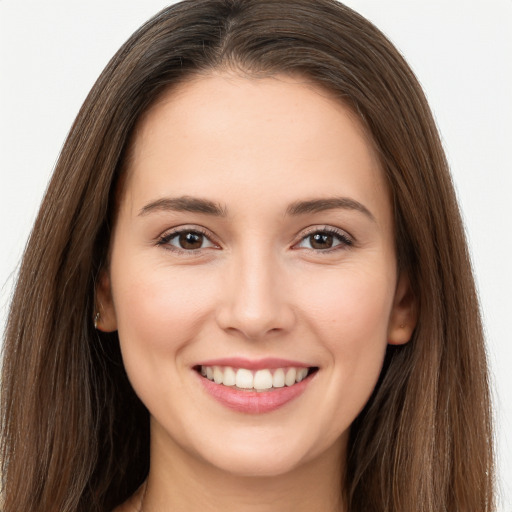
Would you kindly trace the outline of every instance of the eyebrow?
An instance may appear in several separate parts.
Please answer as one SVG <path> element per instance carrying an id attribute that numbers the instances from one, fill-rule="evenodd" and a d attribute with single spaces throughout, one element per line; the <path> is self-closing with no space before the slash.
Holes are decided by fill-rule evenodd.
<path id="1" fill-rule="evenodd" d="M 197 213 L 221 217 L 227 217 L 227 209 L 219 204 L 206 199 L 189 196 L 183 196 L 174 198 L 161 198 L 151 202 L 144 206 L 139 212 L 139 216 L 144 216 L 156 211 L 181 211 Z M 373 221 L 375 221 L 375 217 L 364 205 L 357 201 L 350 198 L 342 197 L 335 197 L 333 198 L 324 198 L 302 201 L 298 201 L 290 204 L 286 211 L 286 215 L 297 216 L 312 213 L 317 213 L 329 210 L 338 209 L 355 210 L 364 214 Z"/>
<path id="2" fill-rule="evenodd" d="M 158 199 L 149 203 L 142 208 L 139 213 L 139 216 L 143 216 L 156 211 L 181 211 L 206 214 L 216 216 L 225 217 L 227 213 L 225 208 L 215 202 L 205 199 L 188 196 L 183 196 L 175 198 L 164 198 Z"/>
<path id="3" fill-rule="evenodd" d="M 316 213 L 334 209 L 342 209 L 359 211 L 375 222 L 377 222 L 373 214 L 361 203 L 353 199 L 345 197 L 335 197 L 331 198 L 325 198 L 294 202 L 288 206 L 286 213 L 287 215 L 296 216 L 311 213 Z"/>

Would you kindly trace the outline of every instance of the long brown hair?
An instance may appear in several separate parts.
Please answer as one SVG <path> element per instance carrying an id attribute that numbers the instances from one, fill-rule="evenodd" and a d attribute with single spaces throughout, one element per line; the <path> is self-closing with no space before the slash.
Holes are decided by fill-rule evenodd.
<path id="1" fill-rule="evenodd" d="M 392 193 L 399 265 L 408 272 L 418 303 L 418 324 L 409 344 L 388 348 L 381 377 L 372 397 L 352 426 L 345 482 L 340 482 L 352 512 L 494 511 L 492 438 L 487 366 L 478 304 L 463 228 L 447 164 L 433 118 L 419 84 L 399 53 L 377 28 L 356 13 L 333 0 L 186 0 L 160 12 L 125 43 L 102 73 L 82 107 L 62 151 L 26 249 L 8 319 L 2 377 L 2 451 L 4 512 L 107 511 L 126 500 L 146 477 L 149 466 L 149 414 L 134 393 L 124 372 L 117 335 L 97 332 L 93 326 L 95 281 L 106 260 L 115 205 L 115 192 L 131 136 L 138 119 L 163 91 L 192 75 L 226 67 L 249 75 L 302 74 L 330 91 L 358 115 L 375 144 Z"/>

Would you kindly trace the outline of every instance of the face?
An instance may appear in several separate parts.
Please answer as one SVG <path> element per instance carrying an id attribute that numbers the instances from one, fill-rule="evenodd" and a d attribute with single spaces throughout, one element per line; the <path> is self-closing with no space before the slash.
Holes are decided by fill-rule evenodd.
<path id="1" fill-rule="evenodd" d="M 406 343 L 412 331 L 412 306 L 406 278 L 398 275 L 394 246 L 393 215 L 385 180 L 372 146 L 353 113 L 324 91 L 300 79 L 283 76 L 258 80 L 220 74 L 194 79 L 167 93 L 140 121 L 131 154 L 111 244 L 110 263 L 101 280 L 98 294 L 101 330 L 118 330 L 124 362 L 131 383 L 151 414 L 152 442 L 164 450 L 239 475 L 276 475 L 288 472 L 309 461 L 343 453 L 350 425 L 366 403 L 377 381 L 387 343 Z"/>

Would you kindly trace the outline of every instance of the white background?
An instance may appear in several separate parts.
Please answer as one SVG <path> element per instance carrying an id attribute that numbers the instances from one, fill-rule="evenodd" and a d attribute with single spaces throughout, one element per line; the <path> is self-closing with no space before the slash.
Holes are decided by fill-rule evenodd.
<path id="1" fill-rule="evenodd" d="M 402 52 L 423 84 L 437 120 L 452 169 L 466 224 L 485 322 L 493 379 L 499 463 L 500 512 L 512 512 L 512 365 L 512 342 L 508 322 L 512 317 L 512 241 L 512 177 L 509 152 L 512 142 L 512 0 L 420 0 L 351 0 L 346 3 L 367 17 L 386 33 Z M 17 267 L 40 201 L 67 132 L 87 93 L 109 59 L 126 39 L 140 24 L 170 2 L 161 0 L 0 0 L 0 332 L 3 327 Z"/>

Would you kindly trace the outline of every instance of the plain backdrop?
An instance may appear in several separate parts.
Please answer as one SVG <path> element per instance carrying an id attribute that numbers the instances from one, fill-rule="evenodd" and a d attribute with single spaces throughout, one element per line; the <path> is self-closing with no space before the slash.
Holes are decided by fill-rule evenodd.
<path id="1" fill-rule="evenodd" d="M 481 300 L 493 379 L 499 473 L 500 512 L 512 511 L 512 345 L 508 322 L 512 317 L 512 241 L 512 178 L 509 153 L 512 143 L 512 0 L 421 0 L 348 0 L 347 4 L 374 22 L 397 46 L 407 59 L 424 87 L 437 121 L 451 166 L 465 221 Z M 158 0 L 0 0 L 0 333 L 3 328 L 20 258 L 46 186 L 64 140 L 81 103 L 108 60 L 138 26 L 170 2 Z"/>

